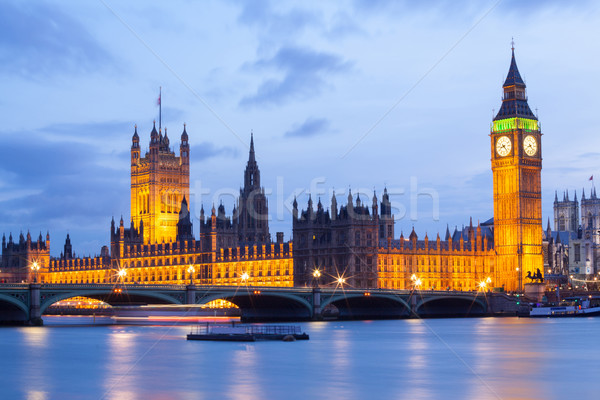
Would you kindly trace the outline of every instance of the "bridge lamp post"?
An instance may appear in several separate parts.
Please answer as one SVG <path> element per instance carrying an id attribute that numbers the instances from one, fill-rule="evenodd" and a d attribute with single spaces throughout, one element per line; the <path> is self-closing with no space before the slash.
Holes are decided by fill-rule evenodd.
<path id="1" fill-rule="evenodd" d="M 487 291 L 486 290 L 487 285 L 486 281 L 481 281 L 479 284 L 479 289 L 483 292 Z"/>
<path id="2" fill-rule="evenodd" d="M 127 271 L 123 268 L 118 271 L 117 275 L 121 283 L 124 283 L 125 276 L 127 275 Z"/>
<path id="3" fill-rule="evenodd" d="M 343 285 L 346 281 L 346 279 L 342 277 L 339 277 L 337 280 L 338 285 L 342 286 L 343 288 Z"/>
<path id="4" fill-rule="evenodd" d="M 417 278 L 414 282 L 415 289 L 419 290 L 422 284 L 422 280 L 419 278 Z"/>
<path id="5" fill-rule="evenodd" d="M 37 261 L 34 261 L 30 267 L 34 274 L 34 278 L 33 283 L 37 283 L 38 273 L 40 267 Z"/>
<path id="6" fill-rule="evenodd" d="M 313 284 L 315 287 L 319 287 L 319 280 L 321 276 L 321 272 L 317 269 L 315 269 L 313 273 Z"/>
<path id="7" fill-rule="evenodd" d="M 419 288 L 422 284 L 422 280 L 415 275 L 417 274 L 412 274 L 410 279 L 413 283 L 413 290 L 418 290 Z"/>
<path id="8" fill-rule="evenodd" d="M 244 272 L 243 274 L 242 272 L 241 278 L 242 284 L 247 284 L 249 279 L 249 276 L 248 272 Z"/>
<path id="9" fill-rule="evenodd" d="M 187 270 L 190 276 L 190 285 L 193 286 L 193 279 L 195 271 L 195 267 L 194 269 L 193 265 L 190 265 Z"/>

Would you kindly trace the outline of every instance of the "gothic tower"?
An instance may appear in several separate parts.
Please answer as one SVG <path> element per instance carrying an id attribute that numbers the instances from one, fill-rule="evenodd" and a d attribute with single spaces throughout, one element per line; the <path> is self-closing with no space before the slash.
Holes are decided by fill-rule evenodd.
<path id="1" fill-rule="evenodd" d="M 256 162 L 253 138 L 251 133 L 251 138 L 249 154 L 249 159 L 244 174 L 244 186 L 240 191 L 240 196 L 238 202 L 236 221 L 240 243 L 270 243 L 270 237 L 268 223 L 268 204 L 264 190 L 260 185 L 260 171 Z"/>
<path id="2" fill-rule="evenodd" d="M 185 125 L 181 135 L 180 154 L 178 158 L 171 149 L 166 127 L 164 136 L 157 131 L 154 124 L 150 137 L 150 146 L 144 157 L 140 156 L 139 138 L 136 127 L 132 138 L 131 157 L 131 217 L 137 230 L 143 225 L 143 237 L 144 243 L 175 242 L 177 235 L 177 227 L 181 205 L 184 198 L 189 199 L 189 151 L 188 136 Z"/>
<path id="3" fill-rule="evenodd" d="M 595 187 L 590 192 L 590 196 L 586 198 L 584 191 L 583 193 L 581 203 L 581 219 L 582 235 L 584 239 L 592 240 L 595 245 L 600 245 L 600 198 L 597 197 Z"/>
<path id="4" fill-rule="evenodd" d="M 553 206 L 554 214 L 554 222 L 555 230 L 562 231 L 577 232 L 579 225 L 579 205 L 576 192 L 575 193 L 575 200 L 569 200 L 569 194 L 567 190 L 563 195 L 563 200 L 559 202 L 557 193 L 555 191 L 555 198 Z"/>
<path id="5" fill-rule="evenodd" d="M 541 133 L 537 118 L 532 112 L 527 101 L 526 86 L 517 68 L 513 46 L 510 68 L 503 86 L 504 93 L 501 107 L 491 126 L 491 160 L 493 175 L 494 203 L 494 247 L 497 254 L 495 285 L 502 286 L 508 291 L 523 290 L 527 272 L 535 273 L 539 269 L 543 274 L 541 202 Z"/>

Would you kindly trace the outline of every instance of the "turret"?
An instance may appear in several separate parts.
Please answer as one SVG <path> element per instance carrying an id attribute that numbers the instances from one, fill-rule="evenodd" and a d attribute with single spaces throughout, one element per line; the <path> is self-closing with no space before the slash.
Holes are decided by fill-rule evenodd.
<path id="1" fill-rule="evenodd" d="M 374 218 L 377 218 L 378 214 L 378 201 L 375 190 L 374 191 L 374 192 L 372 200 L 372 214 Z"/>
<path id="2" fill-rule="evenodd" d="M 193 229 L 188 206 L 185 195 L 182 200 L 179 215 L 179 219 L 177 225 L 177 236 L 176 238 L 178 241 L 189 240 L 193 238 Z"/>
<path id="3" fill-rule="evenodd" d="M 338 212 L 336 196 L 335 195 L 335 190 L 334 190 L 332 195 L 331 204 L 331 219 L 334 220 L 337 218 L 337 212 Z"/>
<path id="4" fill-rule="evenodd" d="M 155 121 L 153 121 L 153 128 L 150 135 L 151 137 L 149 148 L 150 150 L 150 155 L 151 159 L 156 160 L 158 159 L 159 146 L 160 146 L 159 134 L 155 126 Z"/>
<path id="5" fill-rule="evenodd" d="M 296 196 L 294 196 L 293 207 L 293 218 L 295 222 L 298 218 L 298 205 L 297 201 Z"/>
<path id="6" fill-rule="evenodd" d="M 186 125 L 184 122 L 184 126 L 183 131 L 181 135 L 180 154 L 180 161 L 182 165 L 189 165 L 190 147 L 189 149 L 188 135 L 186 131 Z"/>
<path id="7" fill-rule="evenodd" d="M 64 259 L 68 259 L 67 260 L 72 258 L 72 247 L 69 234 L 67 234 L 67 235 L 64 246 L 64 250 L 63 255 Z"/>
<path id="8" fill-rule="evenodd" d="M 137 130 L 137 125 L 135 125 L 134 129 L 134 133 L 132 137 L 131 156 L 131 165 L 133 166 L 138 164 L 140 157 L 140 153 L 139 136 Z"/>
<path id="9" fill-rule="evenodd" d="M 417 240 L 419 237 L 418 238 L 416 231 L 415 233 L 415 228 L 413 225 L 413 229 L 408 238 L 411 242 L 413 246 L 413 250 L 416 250 L 417 248 Z"/>
<path id="10" fill-rule="evenodd" d="M 351 189 L 349 189 L 349 193 L 347 199 L 347 206 L 349 211 L 354 208 L 353 204 L 353 200 L 352 196 Z"/>

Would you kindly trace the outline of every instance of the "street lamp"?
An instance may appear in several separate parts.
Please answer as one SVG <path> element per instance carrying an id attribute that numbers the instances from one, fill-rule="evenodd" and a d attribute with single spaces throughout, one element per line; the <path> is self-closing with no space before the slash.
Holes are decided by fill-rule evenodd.
<path id="1" fill-rule="evenodd" d="M 338 277 L 337 280 L 337 284 L 343 287 L 343 285 L 346 281 L 346 279 L 342 277 Z"/>
<path id="2" fill-rule="evenodd" d="M 33 283 L 37 283 L 38 272 L 40 268 L 40 267 L 37 261 L 34 261 L 30 267 L 34 274 L 34 279 Z"/>
<path id="3" fill-rule="evenodd" d="M 187 271 L 190 275 L 190 285 L 193 286 L 193 278 L 195 271 L 195 267 L 194 269 L 193 265 L 190 265 L 187 270 Z"/>

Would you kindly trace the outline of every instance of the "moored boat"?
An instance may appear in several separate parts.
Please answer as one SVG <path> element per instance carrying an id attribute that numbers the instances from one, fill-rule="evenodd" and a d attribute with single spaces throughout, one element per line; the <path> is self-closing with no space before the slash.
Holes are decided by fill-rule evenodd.
<path id="1" fill-rule="evenodd" d="M 533 307 L 530 312 L 529 317 L 583 317 L 596 316 L 600 315 L 600 298 L 590 297 L 584 299 L 577 297 L 571 297 L 563 300 L 559 305 L 553 306 Z"/>
<path id="2" fill-rule="evenodd" d="M 224 341 L 246 341 L 269 340 L 281 340 L 286 341 L 305 340 L 309 340 L 309 335 L 301 331 L 300 326 L 278 325 L 243 325 L 234 323 L 230 325 L 204 324 L 199 325 L 193 328 L 191 332 L 187 335 L 187 340 Z"/>

